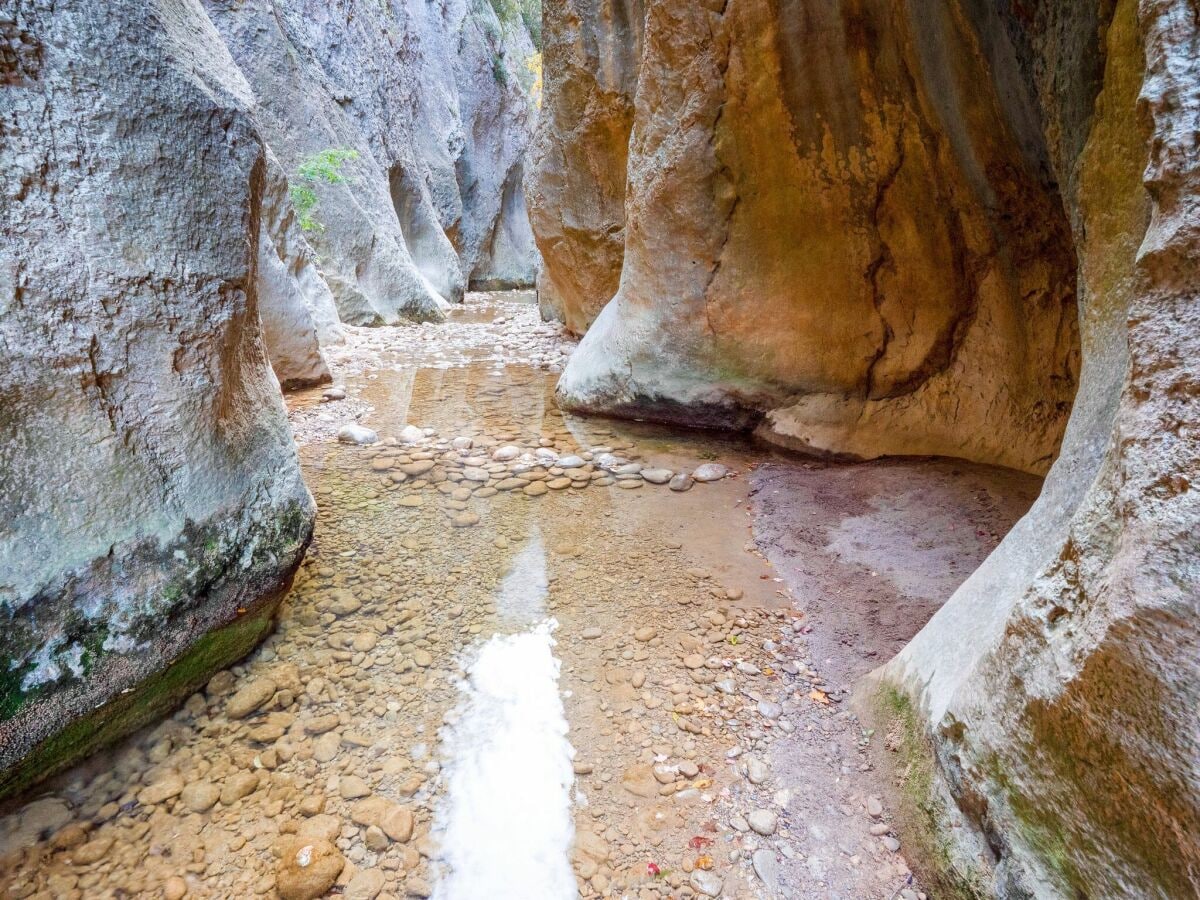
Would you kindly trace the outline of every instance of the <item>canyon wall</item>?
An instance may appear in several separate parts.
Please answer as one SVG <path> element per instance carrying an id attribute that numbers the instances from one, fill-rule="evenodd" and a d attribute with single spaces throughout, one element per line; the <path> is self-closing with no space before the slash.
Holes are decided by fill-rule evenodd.
<path id="1" fill-rule="evenodd" d="M 633 121 L 644 12 L 642 0 L 561 0 L 544 4 L 544 103 L 532 146 L 525 190 L 530 218 L 543 263 L 537 285 L 543 317 L 560 321 L 578 335 L 586 329 L 617 290 L 624 253 L 624 205 L 629 139 Z"/>
<path id="2" fill-rule="evenodd" d="M 393 324 L 402 320 L 440 320 L 446 303 L 459 302 L 472 276 L 530 285 L 536 272 L 536 252 L 519 198 L 504 199 L 521 180 L 521 162 L 535 114 L 528 92 L 534 46 L 520 17 L 502 22 L 488 0 L 454 0 L 438 4 L 393 0 L 333 5 L 315 0 L 204 0 L 204 5 L 252 87 L 261 133 L 292 181 L 310 192 L 316 203 L 304 220 L 304 230 L 342 321 L 358 325 Z"/>
<path id="3" fill-rule="evenodd" d="M 647 7 L 640 26 L 565 0 L 547 18 L 547 105 L 528 182 L 532 222 L 546 265 L 540 285 L 546 312 L 587 333 L 559 383 L 560 400 L 571 409 L 745 429 L 801 449 L 842 455 L 943 454 L 1049 474 L 1037 505 L 900 655 L 865 685 L 909 803 L 905 842 L 938 892 L 978 896 L 1188 897 L 1199 891 L 1200 703 L 1200 500 L 1192 480 L 1200 469 L 1200 307 L 1199 292 L 1200 40 L 1194 3 L 1178 0 L 909 4 L 799 0 L 664 1 Z"/>
<path id="4" fill-rule="evenodd" d="M 1038 86 L 1049 144 L 1065 186 L 1079 250 L 1083 365 L 1079 393 L 1060 455 L 1034 508 L 899 656 L 876 675 L 885 719 L 913 724 L 921 736 L 907 765 L 913 823 L 950 879 L 999 896 L 1182 897 L 1200 893 L 1200 646 L 1200 496 L 1193 481 L 1200 470 L 1200 363 L 1200 33 L 1194 5 L 1178 0 L 1120 0 L 1115 4 L 1043 2 L 1023 29 L 1028 70 Z"/>
<path id="5" fill-rule="evenodd" d="M 264 148 L 251 115 L 252 92 L 196 0 L 86 2 L 82 0 L 32 0 L 0 12 L 0 170 L 4 171 L 0 245 L 0 612 L 0 795 L 17 789 L 169 709 L 219 668 L 242 656 L 264 635 L 311 535 L 314 505 L 304 484 L 259 325 L 260 248 L 268 177 Z"/>
<path id="6" fill-rule="evenodd" d="M 805 0 L 734 0 L 727 4 L 659 4 L 646 8 L 625 173 L 623 252 L 596 253 L 595 247 L 623 237 L 596 210 L 619 210 L 619 191 L 607 205 L 576 189 L 532 190 L 535 233 L 568 322 L 583 322 L 575 307 L 594 310 L 619 271 L 619 287 L 590 328 L 560 383 L 560 400 L 571 408 L 726 427 L 761 425 L 763 435 L 803 449 L 864 457 L 896 453 L 953 455 L 1043 473 L 1052 460 L 1070 409 L 1078 365 L 1073 256 L 1068 226 L 1017 63 L 1004 43 L 987 42 L 955 6 L 934 6 L 919 16 L 899 15 L 888 2 L 814 4 Z M 596 110 L 601 92 L 575 71 L 585 60 L 547 78 L 547 108 L 562 111 L 543 120 L 534 159 L 545 171 L 533 181 L 555 185 L 561 158 L 576 173 L 603 124 L 617 142 L 624 131 L 623 108 Z M 558 269 L 590 274 L 574 260 L 584 254 L 613 263 L 607 274 L 574 291 Z M 602 143 L 592 169 L 619 171 L 625 160 Z M 622 56 L 598 53 L 598 72 L 622 72 Z M 636 28 L 611 36 L 626 49 Z M 547 67 L 558 37 L 547 31 Z M 618 26 L 601 19 L 592 29 Z"/>

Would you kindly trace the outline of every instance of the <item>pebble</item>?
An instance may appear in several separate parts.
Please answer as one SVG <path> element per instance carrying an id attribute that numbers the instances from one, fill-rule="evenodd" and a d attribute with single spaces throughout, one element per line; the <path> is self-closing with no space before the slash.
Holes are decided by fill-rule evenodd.
<path id="1" fill-rule="evenodd" d="M 643 479 L 648 482 L 658 485 L 665 484 L 671 481 L 674 475 L 672 471 L 665 469 L 655 468 L 649 469 L 642 469 L 640 473 Z"/>
<path id="2" fill-rule="evenodd" d="M 691 473 L 691 477 L 697 482 L 705 483 L 717 481 L 726 477 L 730 474 L 730 470 L 722 464 L 718 463 L 705 463 L 698 467 Z"/>
<path id="3" fill-rule="evenodd" d="M 753 868 L 756 875 L 767 887 L 769 891 L 774 892 L 778 889 L 778 866 L 774 853 L 767 849 L 762 848 L 755 851 L 751 858 Z"/>
<path id="4" fill-rule="evenodd" d="M 221 792 L 217 786 L 208 781 L 199 781 L 188 785 L 183 789 L 180 795 L 181 802 L 190 810 L 199 813 L 207 812 L 218 802 Z"/>
<path id="5" fill-rule="evenodd" d="M 592 640 L 597 639 L 602 636 L 603 630 L 597 626 L 591 626 L 584 629 L 581 636 L 586 640 Z"/>
<path id="6" fill-rule="evenodd" d="M 668 486 L 671 491 L 678 492 L 685 492 L 691 489 L 694 484 L 694 480 L 691 475 L 685 473 L 681 473 L 673 476 L 670 480 Z"/>
<path id="7" fill-rule="evenodd" d="M 361 445 L 375 444 L 379 439 L 375 431 L 357 424 L 348 424 L 341 427 L 337 433 L 337 440 L 342 443 Z"/>
<path id="8" fill-rule="evenodd" d="M 780 704 L 773 702 L 763 700 L 758 703 L 758 711 L 763 717 L 772 720 L 777 719 L 782 713 L 782 708 Z"/>
<path id="9" fill-rule="evenodd" d="M 571 469 L 583 467 L 586 462 L 579 456 L 575 455 L 561 456 L 557 461 L 557 465 L 563 469 Z"/>
<path id="10" fill-rule="evenodd" d="M 900 842 L 895 838 L 891 836 L 886 836 L 882 838 L 882 842 L 887 849 L 892 852 L 897 852 L 900 848 Z"/>
<path id="11" fill-rule="evenodd" d="M 866 803 L 866 807 L 868 815 L 874 818 L 878 818 L 882 816 L 883 812 L 883 808 L 879 797 L 875 796 L 869 796 Z"/>
<path id="12" fill-rule="evenodd" d="M 371 793 L 370 789 L 360 776 L 350 775 L 340 777 L 338 787 L 340 796 L 344 799 L 355 799 L 367 796 Z"/>
<path id="13" fill-rule="evenodd" d="M 775 813 L 769 810 L 762 809 L 758 809 L 751 812 L 747 817 L 747 821 L 751 829 L 762 836 L 770 836 L 776 832 L 778 825 L 778 818 Z"/>
<path id="14" fill-rule="evenodd" d="M 492 459 L 496 461 L 510 461 L 515 459 L 520 456 L 522 451 L 519 447 L 512 445 L 507 445 L 499 448 L 493 452 Z"/>
<path id="15" fill-rule="evenodd" d="M 281 900 L 314 900 L 331 890 L 345 866 L 345 860 L 337 848 L 327 840 L 306 841 L 297 838 L 287 841 L 280 858 L 276 881 L 276 888 Z"/>
<path id="16" fill-rule="evenodd" d="M 399 440 L 404 443 L 408 444 L 412 444 L 420 442 L 424 440 L 425 436 L 422 430 L 413 425 L 409 424 L 402 429 L 399 435 Z"/>
<path id="17" fill-rule="evenodd" d="M 718 876 L 710 871 L 697 869 L 692 872 L 689 882 L 691 888 L 699 894 L 711 897 L 717 897 L 721 895 L 723 888 L 723 880 Z"/>
<path id="18" fill-rule="evenodd" d="M 769 778 L 769 770 L 766 764 L 756 757 L 752 756 L 746 756 L 746 777 L 753 784 L 760 785 L 766 782 Z"/>
<path id="19" fill-rule="evenodd" d="M 188 886 L 186 881 L 182 878 L 178 876 L 172 876 L 166 880 L 164 884 L 163 893 L 165 900 L 181 900 L 188 892 Z"/>
<path id="20" fill-rule="evenodd" d="M 651 626 L 645 626 L 638 629 L 634 635 L 636 640 L 640 642 L 648 642 L 654 639 L 658 634 L 657 629 Z"/>
<path id="21" fill-rule="evenodd" d="M 329 402 L 344 400 L 347 395 L 345 389 L 339 386 L 326 389 L 322 395 L 322 399 Z"/>
<path id="22" fill-rule="evenodd" d="M 272 679 L 263 677 L 249 679 L 227 702 L 225 708 L 225 715 L 235 720 L 244 718 L 257 710 L 267 703 L 274 695 L 276 691 L 276 684 Z"/>

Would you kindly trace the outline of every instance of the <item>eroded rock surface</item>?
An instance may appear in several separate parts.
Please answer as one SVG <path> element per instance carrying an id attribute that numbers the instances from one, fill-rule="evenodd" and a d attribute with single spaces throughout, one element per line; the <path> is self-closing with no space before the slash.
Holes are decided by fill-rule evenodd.
<path id="1" fill-rule="evenodd" d="M 534 77 L 526 66 L 535 49 L 520 17 L 502 23 L 490 4 L 460 0 L 436 6 L 404 0 L 361 4 L 349 10 L 307 0 L 232 2 L 205 0 L 206 8 L 253 88 L 264 137 L 292 177 L 313 157 L 326 151 L 353 151 L 340 165 L 341 182 L 311 184 L 319 202 L 307 231 L 343 322 L 360 325 L 394 323 L 402 319 L 440 321 L 446 302 L 457 302 L 482 259 L 484 279 L 499 271 L 513 284 L 532 284 L 536 262 L 527 225 L 519 215 L 520 198 L 505 199 L 505 184 L 520 185 L 520 160 L 528 141 L 533 110 L 524 80 Z M 498 228 L 512 239 L 496 244 Z"/>
<path id="2" fill-rule="evenodd" d="M 745 427 L 803 449 L 852 455 L 945 454 L 1042 473 L 1058 455 L 1036 506 L 880 677 L 886 739 L 917 830 L 926 829 L 925 871 L 945 876 L 935 889 L 1004 896 L 1190 896 L 1200 889 L 1196 834 L 1200 819 L 1200 738 L 1197 734 L 1200 506 L 1192 480 L 1200 466 L 1197 285 L 1200 47 L 1194 5 L 1177 0 L 921 6 L 734 0 L 724 4 L 662 2 L 645 9 L 620 228 L 565 191 L 530 198 L 547 269 L 606 240 L 622 245 L 604 271 L 621 282 L 568 364 L 558 391 L 568 407 L 697 424 Z M 612 76 L 613 54 L 584 55 L 547 74 L 548 93 L 561 84 L 565 113 L 546 121 L 534 178 L 552 182 L 597 108 L 588 80 Z M 566 16 L 546 22 L 573 51 L 596 24 Z"/>
<path id="3" fill-rule="evenodd" d="M 1191 480 L 1200 469 L 1200 376 L 1200 303 L 1197 299 L 1200 175 L 1195 139 L 1200 120 L 1200 35 L 1192 7 L 1187 3 L 1123 0 L 1107 13 L 1084 4 L 1042 4 L 1026 36 L 1030 69 L 1037 79 L 1047 128 L 1068 195 L 1078 243 L 1084 355 L 1079 395 L 1060 456 L 1034 509 L 881 675 L 896 720 L 912 722 L 932 737 L 937 766 L 928 770 L 932 787 L 912 794 L 935 818 L 960 870 L 1002 896 L 1190 896 L 1200 890 L 1200 743 L 1194 714 L 1200 699 L 1200 583 L 1200 499 Z M 1136 126 L 1139 103 L 1149 126 L 1148 142 Z M 946 827 L 954 818 L 965 818 L 967 828 Z"/>
<path id="4" fill-rule="evenodd" d="M 185 1 L 96 3 L 38 1 L 0 14 L 3 36 L 0 168 L 5 174 L 0 212 L 0 379 L 4 424 L 0 446 L 0 771 L 0 793 L 11 791 L 165 710 L 212 672 L 247 652 L 262 635 L 311 535 L 313 513 L 258 326 L 257 264 L 266 161 L 252 118 L 250 89 L 198 5 Z"/>
<path id="5" fill-rule="evenodd" d="M 763 434 L 796 447 L 863 457 L 900 453 L 952 455 L 1040 472 L 1052 461 L 1071 405 L 1077 364 L 1073 256 L 1067 227 L 1022 79 L 1005 44 L 987 40 L 992 25 L 948 6 L 923 16 L 896 16 L 892 3 L 822 4 L 741 0 L 724 5 L 664 3 L 646 9 L 629 146 L 619 290 L 592 326 L 562 381 L 561 397 L 569 407 L 704 424 L 751 426 L 765 414 Z M 535 201 L 533 221 L 551 279 L 558 259 L 595 252 L 594 246 L 622 237 L 609 223 L 586 220 L 604 207 L 585 192 L 561 191 L 546 210 Z M 575 173 L 587 170 L 571 155 L 582 137 L 549 121 L 538 140 L 539 180 L 553 184 L 563 158 Z M 597 120 L 620 133 L 621 111 L 595 112 L 594 90 L 559 90 L 567 122 Z M 577 64 L 598 78 L 622 67 L 611 53 Z M 573 69 L 548 75 L 548 85 L 584 79 Z M 555 63 L 553 29 L 548 36 L 547 66 Z M 607 153 L 603 165 L 618 168 L 622 159 Z"/>
<path id="6" fill-rule="evenodd" d="M 624 252 L 624 207 L 629 138 L 633 124 L 643 13 L 642 0 L 603 3 L 598 0 L 565 0 L 544 5 L 544 104 L 530 154 L 530 169 L 526 181 L 530 218 L 544 265 L 537 282 L 543 316 L 564 323 L 573 333 L 582 334 L 617 290 Z"/>

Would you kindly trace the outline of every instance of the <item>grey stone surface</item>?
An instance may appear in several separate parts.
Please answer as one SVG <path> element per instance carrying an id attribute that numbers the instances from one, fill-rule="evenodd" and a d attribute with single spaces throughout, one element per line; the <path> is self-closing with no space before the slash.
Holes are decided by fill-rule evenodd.
<path id="1" fill-rule="evenodd" d="M 250 113 L 251 91 L 200 6 L 190 0 L 90 2 L 35 0 L 0 13 L 5 48 L 0 113 L 0 235 L 0 393 L 4 397 L 0 446 L 0 604 L 5 624 L 0 640 L 0 793 L 40 775 L 139 718 L 139 690 L 207 633 L 247 616 L 172 685 L 160 685 L 148 702 L 154 712 L 257 640 L 310 537 L 314 506 L 304 484 L 259 327 L 256 264 L 266 168 L 264 149 Z M 27 760 L 32 769 L 13 776 L 12 764 L 75 719 L 116 698 L 125 706 L 45 757 Z"/>
<path id="2" fill-rule="evenodd" d="M 526 87 L 530 76 L 526 63 L 535 50 L 521 20 L 500 23 L 490 4 L 456 0 L 436 5 L 400 0 L 357 4 L 353 12 L 315 0 L 204 0 L 205 6 L 253 89 L 263 135 L 289 175 L 322 150 L 345 149 L 358 154 L 342 164 L 343 183 L 313 185 L 319 201 L 308 236 L 344 323 L 385 324 L 407 319 L 440 321 L 445 303 L 458 301 L 477 266 L 486 280 L 500 273 L 512 283 L 529 284 L 533 278 L 532 236 L 519 214 L 524 204 L 515 187 L 534 112 Z"/>

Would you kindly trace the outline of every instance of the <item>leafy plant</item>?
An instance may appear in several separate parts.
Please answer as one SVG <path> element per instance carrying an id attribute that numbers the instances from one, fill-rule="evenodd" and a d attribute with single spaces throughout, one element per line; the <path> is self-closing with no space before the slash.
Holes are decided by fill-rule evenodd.
<path id="1" fill-rule="evenodd" d="M 315 216 L 319 203 L 319 197 L 314 187 L 318 184 L 341 184 L 350 180 L 341 172 L 344 164 L 359 157 L 358 151 L 348 148 L 328 148 L 305 158 L 292 176 L 289 191 L 302 230 L 306 232 L 323 231 L 324 227 Z"/>
<path id="2" fill-rule="evenodd" d="M 518 21 L 522 22 L 537 49 L 541 51 L 542 45 L 541 21 L 542 17 L 542 0 L 488 0 L 500 23 L 506 27 L 514 26 Z"/>

